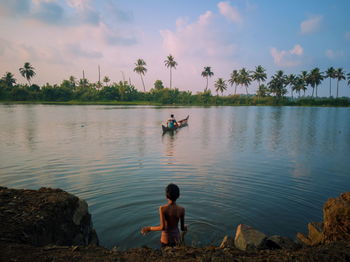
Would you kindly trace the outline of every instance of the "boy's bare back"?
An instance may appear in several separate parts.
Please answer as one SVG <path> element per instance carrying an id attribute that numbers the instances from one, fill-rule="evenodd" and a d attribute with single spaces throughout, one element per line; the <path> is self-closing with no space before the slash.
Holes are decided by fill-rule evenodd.
<path id="1" fill-rule="evenodd" d="M 171 230 L 177 228 L 179 220 L 181 221 L 184 221 L 185 209 L 182 207 L 174 203 L 172 204 L 167 204 L 160 207 L 160 210 L 164 217 L 165 223 L 165 227 L 167 230 Z M 184 230 L 184 227 L 183 222 L 181 224 L 181 229 Z"/>

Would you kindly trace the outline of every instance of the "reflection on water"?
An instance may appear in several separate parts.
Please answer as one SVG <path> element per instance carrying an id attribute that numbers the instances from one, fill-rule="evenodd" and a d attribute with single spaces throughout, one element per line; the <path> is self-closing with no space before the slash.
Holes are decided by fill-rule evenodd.
<path id="1" fill-rule="evenodd" d="M 233 234 L 237 223 L 249 224 L 269 234 L 279 234 L 293 237 L 297 231 L 305 231 L 306 222 L 322 220 L 322 203 L 328 198 L 349 190 L 350 114 L 350 108 L 272 107 L 211 107 L 207 108 L 165 107 L 137 107 L 14 105 L 0 105 L 0 185 L 20 188 L 59 187 L 87 200 L 102 244 L 110 247 L 114 245 L 126 248 L 144 245 L 158 247 L 159 234 L 153 232 L 145 237 L 138 233 L 143 225 L 155 225 L 159 224 L 158 207 L 165 202 L 164 189 L 169 182 L 177 183 L 181 190 L 180 204 L 186 208 L 186 222 L 191 228 L 186 236 L 188 244 L 217 244 L 224 235 Z M 161 122 L 169 117 L 171 112 L 180 120 L 190 114 L 189 125 L 175 132 L 162 135 Z"/>

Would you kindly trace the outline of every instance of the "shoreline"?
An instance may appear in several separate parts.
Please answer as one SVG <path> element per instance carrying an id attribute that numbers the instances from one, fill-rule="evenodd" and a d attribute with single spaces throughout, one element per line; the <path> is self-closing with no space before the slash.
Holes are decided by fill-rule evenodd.
<path id="1" fill-rule="evenodd" d="M 314 100 L 320 102 L 320 104 L 296 104 L 295 102 L 282 104 L 255 103 L 251 104 L 238 103 L 218 104 L 189 104 L 181 103 L 167 104 L 163 104 L 158 102 L 144 101 L 78 101 L 74 100 L 68 101 L 0 101 L 0 104 L 11 105 L 21 104 L 36 105 L 90 105 L 123 106 L 143 106 L 166 107 L 223 107 L 228 106 L 232 107 L 247 106 L 252 106 L 263 107 L 267 106 L 276 107 L 325 107 L 347 108 L 350 107 L 350 99 L 347 99 L 349 104 L 342 104 L 338 105 L 334 104 L 328 104 L 326 103 L 322 104 L 322 101 L 326 101 L 330 98 L 319 98 L 319 100 Z M 337 101 L 346 101 L 346 99 L 341 100 L 341 98 Z M 336 99 L 333 100 L 336 101 Z"/>
<path id="2" fill-rule="evenodd" d="M 308 236 L 298 232 L 295 241 L 282 236 L 267 236 L 251 227 L 242 224 L 237 227 L 236 236 L 225 236 L 220 246 L 193 247 L 189 246 L 183 246 L 172 248 L 155 249 L 144 247 L 135 248 L 122 251 L 117 248 L 108 249 L 99 245 L 98 236 L 93 227 L 87 203 L 83 200 L 60 189 L 42 188 L 38 190 L 12 189 L 0 186 L 0 251 L 2 255 L 0 261 L 73 261 L 102 261 L 187 261 L 346 261 L 350 256 L 350 192 L 344 193 L 339 197 L 329 199 L 325 204 L 323 209 L 324 215 L 324 222 L 312 222 L 308 224 Z"/>

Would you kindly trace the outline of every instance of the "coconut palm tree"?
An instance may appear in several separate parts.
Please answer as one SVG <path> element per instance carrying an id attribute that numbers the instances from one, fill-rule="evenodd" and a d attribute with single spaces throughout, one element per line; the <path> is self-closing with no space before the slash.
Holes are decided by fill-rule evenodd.
<path id="1" fill-rule="evenodd" d="M 292 90 L 294 90 L 299 94 L 299 98 L 300 98 L 300 94 L 301 90 L 305 90 L 305 81 L 302 77 L 298 76 L 297 75 L 293 82 L 292 86 Z"/>
<path id="2" fill-rule="evenodd" d="M 258 87 L 260 86 L 261 82 L 263 82 L 265 81 L 267 77 L 266 70 L 260 65 L 255 68 L 255 71 L 250 72 L 252 73 L 251 77 L 253 81 L 257 81 L 258 83 Z"/>
<path id="3" fill-rule="evenodd" d="M 77 88 L 76 87 L 77 81 L 75 77 L 74 76 L 70 76 L 68 80 L 69 82 L 70 87 L 73 89 Z"/>
<path id="4" fill-rule="evenodd" d="M 2 78 L 1 79 L 6 85 L 6 86 L 11 88 L 11 86 L 12 88 L 15 83 L 16 85 L 16 79 L 15 79 L 13 74 L 9 72 L 6 72 Z"/>
<path id="5" fill-rule="evenodd" d="M 177 63 L 174 59 L 174 57 L 170 54 L 171 55 L 167 56 L 167 60 L 164 61 L 166 67 L 170 69 L 170 90 L 172 87 L 172 68 L 176 69 Z"/>
<path id="6" fill-rule="evenodd" d="M 307 86 L 310 84 L 309 79 L 309 75 L 307 71 L 302 71 L 300 75 L 299 76 L 304 82 L 304 88 L 302 90 L 304 91 L 303 94 L 304 92 L 303 96 L 305 96 L 305 93 L 307 89 Z"/>
<path id="7" fill-rule="evenodd" d="M 293 74 L 289 74 L 291 75 L 286 76 L 286 85 L 289 85 L 291 89 L 291 95 L 293 99 L 293 87 L 295 83 L 296 77 L 297 76 Z"/>
<path id="8" fill-rule="evenodd" d="M 103 79 L 103 81 L 105 84 L 106 87 L 107 85 L 110 81 L 110 78 L 107 76 L 106 75 Z"/>
<path id="9" fill-rule="evenodd" d="M 239 84 L 244 85 L 246 89 L 246 93 L 248 96 L 248 91 L 247 89 L 250 84 L 252 79 L 249 73 L 249 71 L 248 71 L 244 68 L 243 68 L 239 70 Z"/>
<path id="10" fill-rule="evenodd" d="M 269 90 L 267 86 L 265 84 L 261 84 L 261 86 L 260 84 L 256 93 L 258 97 L 264 97 L 268 95 L 269 94 Z"/>
<path id="11" fill-rule="evenodd" d="M 29 84 L 30 85 L 31 85 L 30 81 L 31 77 L 32 79 L 36 74 L 34 70 L 36 69 L 28 62 L 26 62 L 23 67 L 24 68 L 19 68 L 19 71 L 22 76 L 27 79 L 27 80 Z"/>
<path id="12" fill-rule="evenodd" d="M 239 74 L 237 70 L 233 70 L 230 76 L 230 79 L 228 81 L 232 88 L 233 84 L 235 84 L 235 89 L 234 93 L 236 96 L 236 92 L 237 86 L 239 82 Z"/>
<path id="13" fill-rule="evenodd" d="M 202 73 L 200 74 L 204 77 L 206 77 L 207 81 L 205 91 L 207 91 L 208 87 L 208 78 L 214 75 L 215 74 L 211 71 L 211 67 L 207 66 L 208 67 L 204 67 L 204 69 Z"/>
<path id="14" fill-rule="evenodd" d="M 227 90 L 227 85 L 224 79 L 223 81 L 223 78 L 218 78 L 216 82 L 215 83 L 215 89 L 217 93 L 220 91 L 222 95 L 223 93 L 223 91 Z"/>
<path id="15" fill-rule="evenodd" d="M 348 82 L 347 84 L 350 86 L 350 73 L 347 74 Z"/>
<path id="16" fill-rule="evenodd" d="M 285 87 L 287 83 L 286 78 L 283 71 L 282 70 L 279 70 L 272 76 L 271 80 L 268 84 L 270 91 L 270 92 L 275 94 L 275 95 L 278 99 L 282 97 L 287 93 L 287 89 Z"/>
<path id="17" fill-rule="evenodd" d="M 79 81 L 79 87 L 84 88 L 89 86 L 89 81 L 85 78 L 81 78 Z"/>
<path id="18" fill-rule="evenodd" d="M 331 79 L 334 78 L 335 78 L 335 69 L 333 67 L 329 67 L 331 68 L 328 68 L 326 72 L 325 71 L 326 75 L 325 78 L 329 78 L 330 82 L 330 87 L 329 91 L 330 97 L 332 96 L 331 93 Z"/>
<path id="19" fill-rule="evenodd" d="M 309 77 L 309 82 L 313 89 L 312 96 L 313 98 L 314 90 L 316 87 L 316 98 L 317 96 L 317 88 L 321 83 L 322 79 L 323 81 L 323 76 L 319 68 L 315 68 L 311 70 Z"/>
<path id="20" fill-rule="evenodd" d="M 335 77 L 337 80 L 337 93 L 336 97 L 338 98 L 338 93 L 339 81 L 347 79 L 345 77 L 345 73 L 342 68 L 339 68 L 335 70 Z"/>
<path id="21" fill-rule="evenodd" d="M 146 66 L 145 68 L 146 64 L 145 61 L 142 59 L 138 59 L 136 63 L 135 64 L 134 72 L 138 73 L 139 75 L 140 73 L 141 80 L 143 85 L 144 91 L 145 92 L 146 92 L 145 87 L 145 86 L 142 75 L 146 75 L 145 74 L 147 71 Z"/>

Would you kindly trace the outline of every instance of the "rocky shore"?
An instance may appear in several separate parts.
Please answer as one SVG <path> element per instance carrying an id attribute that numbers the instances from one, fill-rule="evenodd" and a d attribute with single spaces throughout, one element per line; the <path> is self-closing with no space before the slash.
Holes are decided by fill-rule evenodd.
<path id="1" fill-rule="evenodd" d="M 308 224 L 308 234 L 298 233 L 295 240 L 280 236 L 268 236 L 247 225 L 238 225 L 235 236 L 225 236 L 220 246 L 198 248 L 185 246 L 158 250 L 144 247 L 122 251 L 116 249 L 110 250 L 98 245 L 98 237 L 93 227 L 86 202 L 60 189 L 42 188 L 38 190 L 19 190 L 0 187 L 0 261 L 143 261 L 198 261 L 203 262 L 218 261 L 350 261 L 350 192 L 342 194 L 338 197 L 329 199 L 324 206 L 324 217 L 322 222 L 312 222 Z"/>

